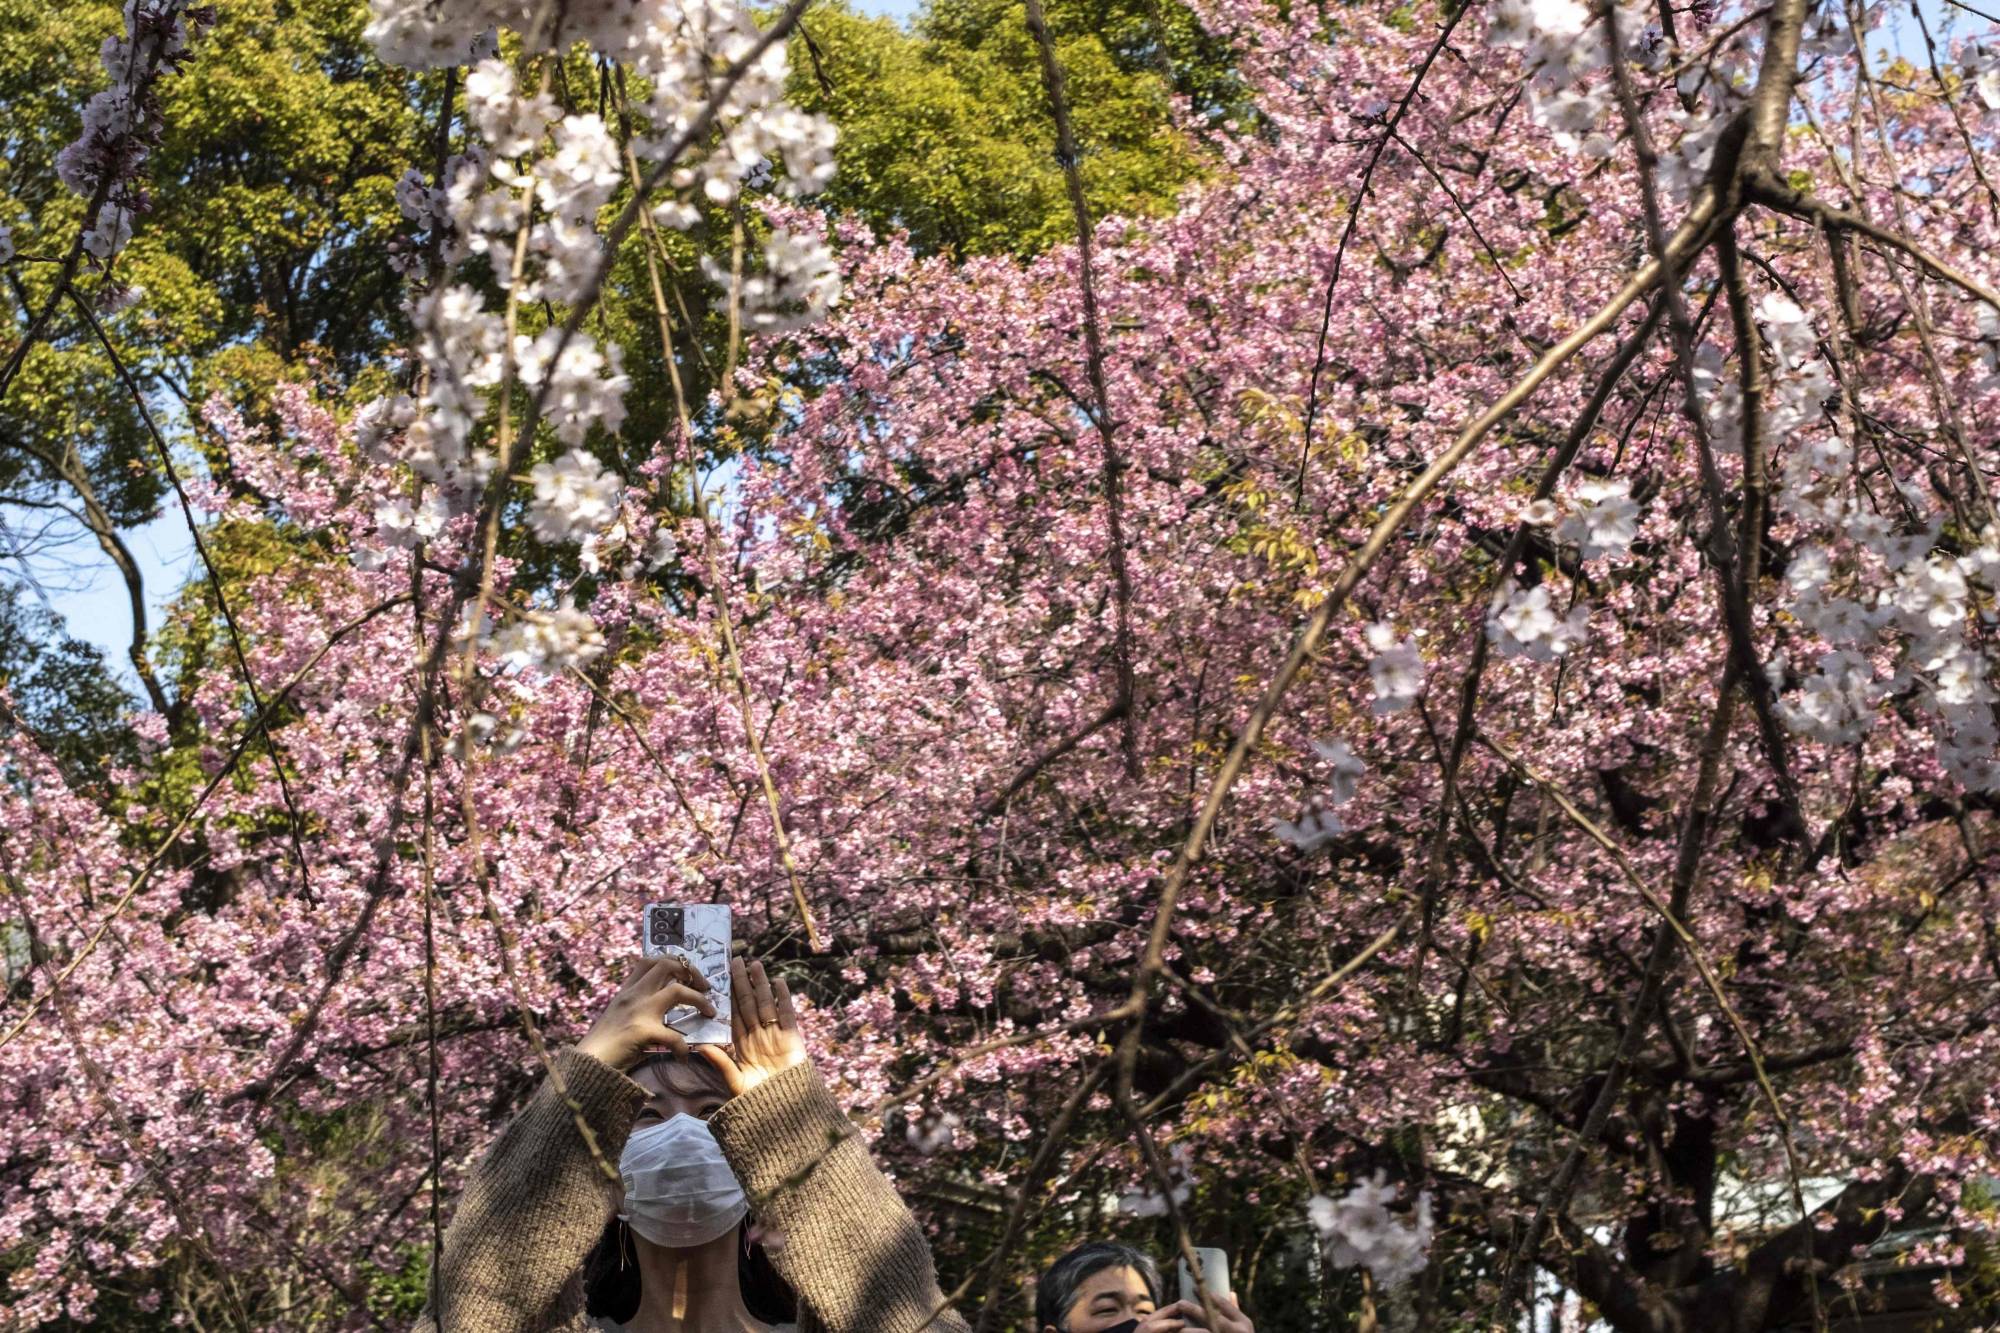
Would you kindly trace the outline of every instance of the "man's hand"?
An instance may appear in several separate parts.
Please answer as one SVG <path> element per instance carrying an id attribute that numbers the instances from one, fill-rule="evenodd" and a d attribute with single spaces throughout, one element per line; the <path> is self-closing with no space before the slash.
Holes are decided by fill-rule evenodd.
<path id="1" fill-rule="evenodd" d="M 621 1072 L 630 1071 L 650 1049 L 666 1048 L 685 1058 L 688 1046 L 682 1034 L 665 1025 L 664 1016 L 672 1009 L 686 1004 L 709 1018 L 715 1016 L 714 1006 L 705 993 L 711 988 L 696 968 L 681 957 L 640 958 L 627 982 L 615 995 L 575 1049 Z"/>
<path id="2" fill-rule="evenodd" d="M 746 964 L 740 959 L 730 960 L 732 988 L 732 1048 L 704 1045 L 696 1048 L 721 1070 L 732 1096 L 741 1096 L 771 1077 L 808 1060 L 788 986 L 782 979 L 771 981 L 760 961 Z"/>

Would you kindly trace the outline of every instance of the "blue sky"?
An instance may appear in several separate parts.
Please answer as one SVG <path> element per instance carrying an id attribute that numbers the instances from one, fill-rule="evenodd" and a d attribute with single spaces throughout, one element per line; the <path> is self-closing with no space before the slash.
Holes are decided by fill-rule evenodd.
<path id="1" fill-rule="evenodd" d="M 131 681 L 125 655 L 132 627 L 124 587 L 95 545 L 86 538 L 32 563 L 31 569 L 53 608 L 67 619 L 72 634 L 104 649 L 108 661 Z M 161 611 L 194 571 L 195 552 L 177 505 L 169 503 L 155 520 L 125 536 L 143 572 L 155 627 Z M 1890 7 L 1886 27 L 1874 34 L 1869 44 L 1872 52 L 1888 48 L 1921 64 L 1925 58 L 1921 35 L 1902 3 Z M 1977 31 L 1985 22 L 1953 7 L 1949 0 L 1919 0 L 1943 56 L 1947 31 Z M 854 0 L 858 9 L 907 21 L 919 8 L 919 0 Z M 18 515 L 8 514 L 9 523 L 18 522 Z"/>
<path id="2" fill-rule="evenodd" d="M 30 565 L 53 610 L 67 619 L 70 634 L 103 648 L 107 660 L 129 684 L 136 684 L 126 654 L 131 638 L 131 614 L 125 587 L 108 560 L 87 535 L 50 557 L 33 561 Z M 161 611 L 193 571 L 196 557 L 187 526 L 176 503 L 170 503 L 154 521 L 123 534 L 144 579 L 151 611 L 150 627 L 158 628 Z"/>

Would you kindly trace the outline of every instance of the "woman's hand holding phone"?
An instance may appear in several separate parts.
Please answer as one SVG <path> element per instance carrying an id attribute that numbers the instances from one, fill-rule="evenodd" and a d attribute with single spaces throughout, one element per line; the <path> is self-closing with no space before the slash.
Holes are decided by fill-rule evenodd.
<path id="1" fill-rule="evenodd" d="M 761 962 L 746 963 L 738 957 L 729 961 L 732 986 L 732 1047 L 705 1045 L 694 1048 L 718 1066 L 733 1097 L 743 1095 L 778 1073 L 807 1061 L 807 1054 L 788 987 L 782 979 L 770 980 Z"/>
<path id="2" fill-rule="evenodd" d="M 681 957 L 640 958 L 632 974 L 577 1045 L 576 1050 L 622 1072 L 631 1070 L 649 1051 L 665 1048 L 685 1058 L 688 1048 L 684 1035 L 665 1025 L 664 1014 L 678 1006 L 688 1006 L 712 1018 L 716 1009 L 707 997 L 709 984 L 699 971 Z"/>

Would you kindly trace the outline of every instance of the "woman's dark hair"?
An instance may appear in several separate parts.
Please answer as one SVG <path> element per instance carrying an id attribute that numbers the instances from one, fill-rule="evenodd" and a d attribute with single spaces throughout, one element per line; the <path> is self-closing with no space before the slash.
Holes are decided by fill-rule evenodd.
<path id="1" fill-rule="evenodd" d="M 608 1318 L 621 1325 L 630 1323 L 638 1311 L 642 1295 L 636 1248 L 630 1228 L 614 1216 L 585 1262 L 583 1273 L 586 1314 L 596 1318 Z M 748 1313 L 766 1324 L 789 1324 L 797 1319 L 797 1297 L 776 1270 L 762 1245 L 753 1243 L 740 1248 L 737 1268 L 739 1287 Z M 747 1235 L 753 1223 L 746 1217 L 743 1234 Z"/>
<path id="2" fill-rule="evenodd" d="M 1132 1247 L 1117 1242 L 1095 1241 L 1077 1246 L 1053 1262 L 1037 1281 L 1035 1295 L 1035 1320 L 1037 1333 L 1046 1328 L 1064 1329 L 1067 1316 L 1080 1288 L 1088 1279 L 1108 1269 L 1130 1268 L 1139 1274 L 1156 1305 L 1162 1300 L 1162 1280 L 1158 1267 L 1151 1257 Z"/>

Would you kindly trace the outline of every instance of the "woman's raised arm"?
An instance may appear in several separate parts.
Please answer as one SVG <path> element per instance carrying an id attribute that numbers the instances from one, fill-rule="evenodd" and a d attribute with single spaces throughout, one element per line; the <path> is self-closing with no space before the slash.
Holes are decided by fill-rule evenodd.
<path id="1" fill-rule="evenodd" d="M 673 1048 L 685 1055 L 684 1040 L 660 1021 L 669 1008 L 688 1004 L 713 1014 L 700 975 L 678 959 L 643 960 L 580 1044 L 555 1056 L 553 1071 L 475 1167 L 459 1198 L 444 1240 L 437 1287 L 442 1316 L 428 1309 L 417 1325 L 418 1333 L 539 1333 L 586 1326 L 579 1322 L 580 1288 L 576 1277 L 614 1207 L 618 1160 L 646 1093 L 624 1073 L 650 1049 Z"/>
<path id="2" fill-rule="evenodd" d="M 732 961 L 734 1058 L 714 1046 L 697 1048 L 723 1068 L 733 1095 L 709 1124 L 748 1195 L 759 1223 L 781 1234 L 783 1242 L 771 1255 L 776 1268 L 829 1333 L 966 1333 L 968 1326 L 941 1294 L 928 1244 L 902 1199 L 872 1161 L 867 1145 L 808 1062 L 792 1002 L 782 979 L 772 985 L 761 966 Z"/>

